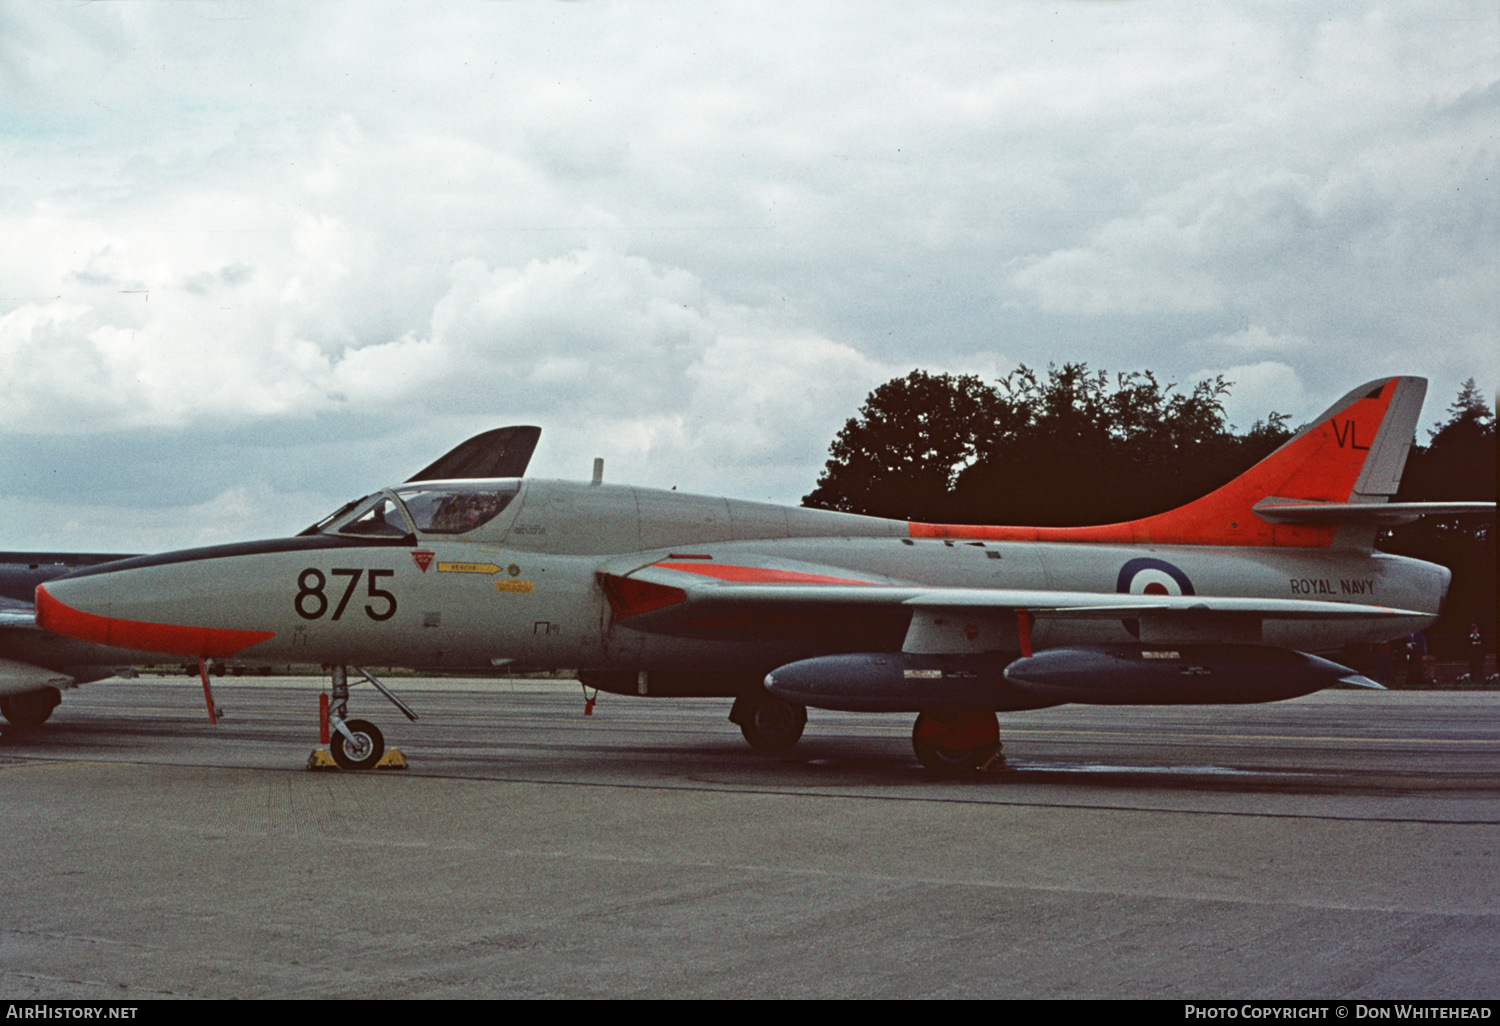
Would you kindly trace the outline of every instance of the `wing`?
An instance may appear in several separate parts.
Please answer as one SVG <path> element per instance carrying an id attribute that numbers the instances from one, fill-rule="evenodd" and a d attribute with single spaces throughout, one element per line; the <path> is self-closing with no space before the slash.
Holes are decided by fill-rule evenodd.
<path id="1" fill-rule="evenodd" d="M 14 599 L 0 597 L 0 696 L 14 695 L 45 686 L 64 688 L 74 686 L 74 676 L 32 663 L 24 655 L 35 645 L 35 639 L 46 636 L 46 632 L 36 626 L 34 606 Z"/>
<path id="2" fill-rule="evenodd" d="M 1218 641 L 1255 641 L 1265 620 L 1322 620 L 1395 619 L 1425 616 L 1420 612 L 1367 604 L 1255 597 L 1150 595 L 999 588 L 937 587 L 811 564 L 776 561 L 750 566 L 668 559 L 622 574 L 600 573 L 599 578 L 618 623 L 646 632 L 692 636 L 761 629 L 767 622 L 799 618 L 824 621 L 863 616 L 884 608 L 909 616 L 904 652 L 973 651 L 996 647 L 996 625 L 1007 625 L 1012 645 L 1029 648 L 1026 633 L 1032 620 L 1137 620 L 1143 640 Z"/>
<path id="3" fill-rule="evenodd" d="M 35 608 L 34 604 L 6 597 L 0 596 L 0 628 L 36 628 Z"/>

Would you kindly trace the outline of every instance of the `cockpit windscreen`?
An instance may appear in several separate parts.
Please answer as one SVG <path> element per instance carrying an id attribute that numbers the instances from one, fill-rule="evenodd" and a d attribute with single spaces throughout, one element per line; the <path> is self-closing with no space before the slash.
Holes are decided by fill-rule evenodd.
<path id="1" fill-rule="evenodd" d="M 399 503 L 387 493 L 376 493 L 347 504 L 301 533 L 305 535 L 325 533 L 379 538 L 383 537 L 402 538 L 412 534 L 412 528 Z"/>
<path id="2" fill-rule="evenodd" d="M 399 504 L 388 496 L 378 497 L 375 503 L 338 527 L 339 534 L 369 537 L 403 537 L 410 534 L 410 528 Z"/>

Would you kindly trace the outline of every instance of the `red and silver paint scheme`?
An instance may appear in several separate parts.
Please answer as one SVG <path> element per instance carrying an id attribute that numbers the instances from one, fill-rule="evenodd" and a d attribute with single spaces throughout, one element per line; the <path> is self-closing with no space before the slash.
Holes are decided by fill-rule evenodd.
<path id="1" fill-rule="evenodd" d="M 1075 702 L 1154 703 L 1272 701 L 1339 683 L 1375 686 L 1320 655 L 1354 642 L 1377 643 L 1421 629 L 1436 619 L 1450 576 L 1444 568 L 1375 551 L 1377 530 L 1427 513 L 1492 512 L 1493 504 L 1392 504 L 1421 408 L 1425 381 L 1394 376 L 1360 386 L 1244 475 L 1185 507 L 1137 521 L 1095 527 L 1048 528 L 911 523 L 607 484 L 471 477 L 411 482 L 367 496 L 295 538 L 181 551 L 86 568 L 37 588 L 37 620 L 49 630 L 101 644 L 203 657 L 248 657 L 342 666 L 399 665 L 422 669 L 577 669 L 585 683 L 610 691 L 650 696 L 733 695 L 734 718 L 754 745 L 785 748 L 800 736 L 807 706 L 917 712 L 916 748 L 925 763 L 940 768 L 967 768 L 994 756 L 995 711 Z"/>

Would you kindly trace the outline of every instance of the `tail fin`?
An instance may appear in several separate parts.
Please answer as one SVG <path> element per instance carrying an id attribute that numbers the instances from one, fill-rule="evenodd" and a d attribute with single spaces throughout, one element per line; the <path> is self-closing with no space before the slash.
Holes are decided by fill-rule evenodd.
<path id="1" fill-rule="evenodd" d="M 490 430 L 468 439 L 410 478 L 407 483 L 436 480 L 490 478 L 522 478 L 539 440 L 541 429 L 535 426 L 512 426 Z"/>
<path id="2" fill-rule="evenodd" d="M 1368 518 L 1339 517 L 1330 512 L 1319 518 L 1280 516 L 1267 509 L 1329 504 L 1341 506 L 1383 503 L 1396 493 L 1426 392 L 1425 379 L 1401 376 L 1371 381 L 1351 391 L 1269 456 L 1226 485 L 1180 508 L 1138 520 L 1094 527 L 1058 528 L 976 527 L 911 523 L 913 537 L 960 537 L 1003 540 L 1149 544 L 1302 547 L 1331 547 L 1338 535 L 1342 544 L 1371 545 L 1376 527 Z M 1340 528 L 1339 520 L 1357 521 Z"/>
<path id="3" fill-rule="evenodd" d="M 1244 477 L 1250 477 L 1280 459 L 1295 469 L 1270 495 L 1283 499 L 1357 504 L 1385 502 L 1397 492 L 1426 392 L 1426 379 L 1414 377 L 1396 377 L 1364 384 L 1343 397 Z"/>

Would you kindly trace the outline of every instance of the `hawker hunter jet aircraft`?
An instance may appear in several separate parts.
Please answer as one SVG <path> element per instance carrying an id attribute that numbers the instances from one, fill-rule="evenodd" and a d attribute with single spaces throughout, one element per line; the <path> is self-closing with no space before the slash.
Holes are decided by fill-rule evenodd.
<path id="1" fill-rule="evenodd" d="M 163 652 L 153 661 L 152 654 L 60 636 L 37 626 L 33 597 L 37 585 L 78 569 L 134 557 L 117 554 L 0 552 L 0 715 L 16 726 L 36 726 L 46 721 L 61 700 L 61 691 L 79 684 L 109 678 L 134 663 L 175 661 L 182 653 Z M 516 476 L 524 474 L 541 432 L 531 425 L 494 429 L 470 438 L 409 479 Z M 207 662 L 201 666 L 207 687 Z M 215 709 L 210 698 L 210 719 Z"/>
<path id="2" fill-rule="evenodd" d="M 1449 582 L 1446 568 L 1374 551 L 1377 530 L 1424 514 L 1493 511 L 1493 504 L 1392 504 L 1426 389 L 1422 378 L 1392 377 L 1361 385 L 1241 477 L 1185 507 L 1140 520 L 1097 527 L 1037 528 L 913 523 L 612 485 L 515 479 L 424 480 L 377 491 L 291 538 L 169 553 L 81 569 L 37 588 L 37 620 L 49 630 L 91 642 L 199 657 L 260 658 L 332 665 L 332 754 L 346 768 L 371 766 L 384 745 L 374 724 L 347 718 L 349 669 L 379 685 L 358 666 L 574 668 L 591 687 L 644 696 L 734 696 L 731 718 L 759 748 L 786 748 L 801 736 L 807 707 L 917 713 L 913 744 L 922 763 L 939 770 L 975 769 L 998 752 L 998 712 L 1065 704 L 1246 703 L 1291 698 L 1341 683 L 1376 686 L 1317 653 L 1406 635 L 1434 622 Z"/>

